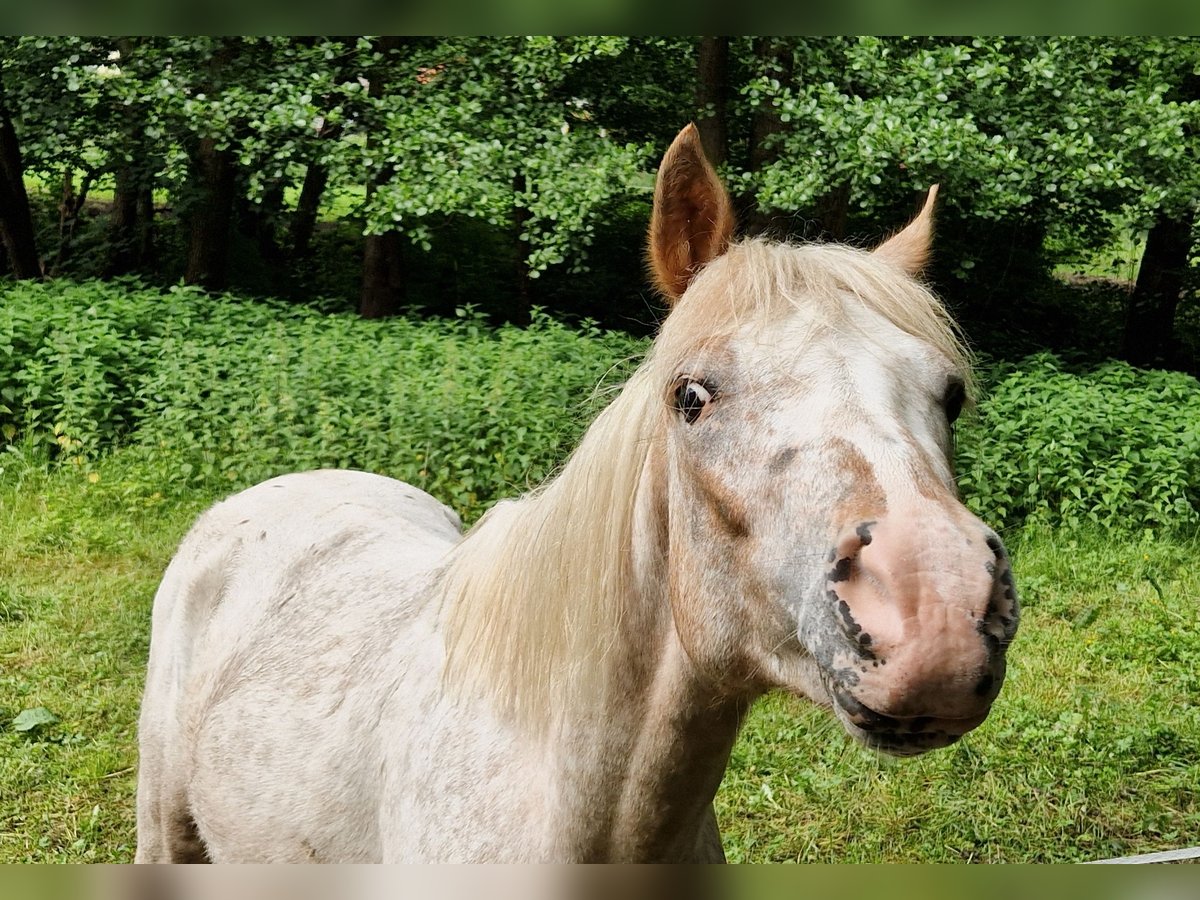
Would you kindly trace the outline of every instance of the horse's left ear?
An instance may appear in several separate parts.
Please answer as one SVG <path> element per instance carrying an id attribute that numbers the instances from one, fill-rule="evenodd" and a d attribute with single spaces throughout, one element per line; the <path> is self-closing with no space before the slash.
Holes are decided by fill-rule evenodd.
<path id="1" fill-rule="evenodd" d="M 873 252 L 877 255 L 894 263 L 912 275 L 919 275 L 924 268 L 930 255 L 933 230 L 933 214 L 939 185 L 934 184 L 929 189 L 926 199 L 920 212 L 905 228 L 879 245 Z"/>
<path id="2" fill-rule="evenodd" d="M 704 153 L 695 124 L 689 124 L 676 137 L 664 157 L 657 176 L 649 236 L 648 258 L 654 282 L 672 304 L 679 298 L 702 266 L 723 253 L 728 245 L 733 231 L 734 217 L 728 194 Z"/>

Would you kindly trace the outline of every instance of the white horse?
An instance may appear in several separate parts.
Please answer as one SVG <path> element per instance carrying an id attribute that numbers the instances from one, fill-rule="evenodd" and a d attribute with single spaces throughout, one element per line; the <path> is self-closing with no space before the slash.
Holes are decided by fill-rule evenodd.
<path id="1" fill-rule="evenodd" d="M 168 569 L 154 603 L 151 651 L 140 725 L 138 861 L 721 861 L 723 853 L 712 804 L 742 719 L 755 698 L 772 688 L 793 691 L 830 707 L 849 732 L 872 748 L 904 756 L 947 745 L 983 721 L 1000 688 L 1018 614 L 1009 563 L 998 537 L 958 501 L 950 461 L 952 422 L 970 391 L 968 359 L 942 306 L 915 278 L 928 254 L 934 191 L 913 223 L 871 252 L 833 245 L 795 246 L 756 240 L 731 244 L 730 202 L 689 125 L 674 141 L 659 171 L 650 235 L 651 271 L 674 307 L 644 364 L 592 426 L 560 474 L 539 491 L 497 506 L 463 537 L 456 514 L 415 487 L 363 472 L 321 471 L 278 477 L 216 505 L 198 521 Z"/>

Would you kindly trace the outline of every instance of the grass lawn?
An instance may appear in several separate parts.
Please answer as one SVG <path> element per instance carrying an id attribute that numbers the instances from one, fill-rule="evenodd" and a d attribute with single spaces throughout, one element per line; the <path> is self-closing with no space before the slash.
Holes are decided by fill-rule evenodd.
<path id="1" fill-rule="evenodd" d="M 1099 858 L 1195 844 L 1200 831 L 1200 706 L 1199 570 L 1195 542 L 1039 533 L 1011 542 L 1026 615 L 1010 656 L 1010 677 L 989 721 L 957 745 L 914 760 L 879 759 L 854 745 L 828 715 L 790 698 L 772 696 L 758 706 L 737 746 L 717 804 L 730 858 L 737 861 L 1055 861 Z M 148 642 L 148 621 L 153 590 L 175 545 L 209 497 L 165 502 L 159 492 L 124 476 L 119 452 L 91 474 L 72 469 L 48 475 L 9 456 L 0 462 L 0 720 L 0 863 L 130 861 L 134 847 L 135 726 Z M 24 732 L 13 727 L 20 712 L 46 708 L 58 721 Z"/>

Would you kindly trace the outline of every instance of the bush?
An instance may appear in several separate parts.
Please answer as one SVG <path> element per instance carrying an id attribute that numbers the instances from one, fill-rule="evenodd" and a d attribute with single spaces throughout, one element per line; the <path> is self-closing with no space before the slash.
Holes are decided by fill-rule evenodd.
<path id="1" fill-rule="evenodd" d="M 969 506 L 986 520 L 1007 529 L 1027 525 L 1062 525 L 1073 527 L 1090 522 L 1108 528 L 1155 530 L 1195 525 L 1200 519 L 1200 384 L 1191 376 L 1170 372 L 1137 370 L 1121 362 L 1108 362 L 1087 372 L 1068 372 L 1060 360 L 1051 354 L 1038 354 L 1015 365 L 998 366 L 983 374 L 989 387 L 976 415 L 960 426 L 958 457 L 959 482 Z"/>
<path id="2" fill-rule="evenodd" d="M 603 380 L 616 383 L 645 342 L 587 325 L 574 329 L 536 312 L 529 328 L 489 327 L 469 309 L 449 319 L 369 321 L 276 302 L 250 302 L 179 287 L 164 292 L 135 285 L 94 283 L 9 284 L 0 289 L 0 427 L 6 440 L 45 447 L 53 460 L 83 466 L 121 446 L 123 460 L 143 466 L 146 483 L 167 494 L 224 493 L 284 472 L 326 466 L 359 468 L 394 475 L 428 490 L 472 520 L 491 503 L 540 482 L 565 457 L 605 398 L 594 389 Z M 976 412 L 959 424 L 958 477 L 968 506 L 997 528 L 1093 524 L 1128 530 L 1190 527 L 1200 522 L 1200 384 L 1184 374 L 1137 370 L 1116 362 L 1076 372 L 1051 354 L 984 368 L 983 381 L 990 385 Z"/>
<path id="3" fill-rule="evenodd" d="M 5 286 L 0 311 L 0 422 L 7 440 L 49 445 L 52 457 L 83 465 L 118 446 L 127 446 L 161 474 L 165 465 L 183 487 L 232 490 L 284 472 L 327 466 L 359 468 L 391 474 L 431 491 L 471 519 L 495 500 L 537 483 L 563 459 L 602 400 L 594 390 L 603 377 L 623 375 L 613 361 L 635 357 L 645 346 L 631 337 L 586 326 L 572 330 L 537 311 L 529 328 L 489 328 L 469 309 L 452 319 L 366 321 L 352 315 L 325 315 L 307 307 L 215 296 L 178 286 L 167 292 L 95 282 L 76 285 L 14 284 Z"/>

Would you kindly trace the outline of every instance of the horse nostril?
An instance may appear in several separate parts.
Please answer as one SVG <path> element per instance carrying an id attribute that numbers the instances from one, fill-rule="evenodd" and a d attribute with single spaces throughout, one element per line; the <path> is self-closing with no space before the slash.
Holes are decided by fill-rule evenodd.
<path id="1" fill-rule="evenodd" d="M 828 558 L 832 566 L 827 575 L 829 581 L 835 583 L 849 581 L 854 575 L 862 549 L 872 542 L 871 528 L 877 524 L 875 521 L 863 521 L 851 532 L 844 534 L 830 551 Z"/>

